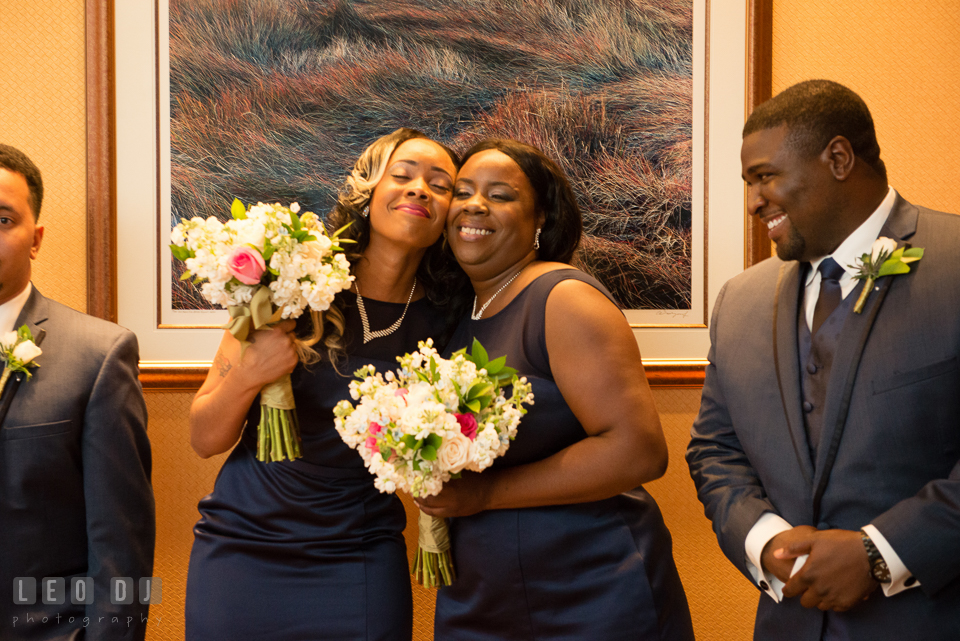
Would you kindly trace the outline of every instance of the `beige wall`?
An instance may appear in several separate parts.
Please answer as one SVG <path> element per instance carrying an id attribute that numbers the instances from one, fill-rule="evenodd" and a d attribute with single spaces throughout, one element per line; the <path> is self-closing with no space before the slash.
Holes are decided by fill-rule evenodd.
<path id="1" fill-rule="evenodd" d="M 80 311 L 86 309 L 85 186 L 85 149 L 84 0 L 53 0 L 24 2 L 15 0 L 0 0 L 0 126 L 0 142 L 20 148 L 31 157 L 43 173 L 45 192 L 40 221 L 46 230 L 39 260 L 34 265 L 33 281 L 41 291 Z"/>
<path id="2" fill-rule="evenodd" d="M 826 77 L 848 84 L 861 93 L 873 109 L 891 181 L 908 199 L 933 207 L 960 212 L 960 139 L 952 133 L 960 129 L 960 70 L 955 63 L 960 57 L 960 6 L 953 0 L 931 0 L 921 3 L 868 1 L 776 0 L 774 18 L 774 91 L 805 78 Z M 84 188 L 83 0 L 52 0 L 28 3 L 0 0 L 0 42 L 4 42 L 0 71 L 0 140 L 26 150 L 44 171 L 48 194 L 41 221 L 48 227 L 44 246 L 35 269 L 35 282 L 47 294 L 81 310 L 85 304 Z M 665 478 L 648 486 L 661 505 L 673 534 L 676 558 L 691 603 L 698 639 L 708 641 L 749 639 L 757 592 L 722 558 L 695 495 L 682 458 L 689 428 L 698 407 L 698 390 L 657 390 L 655 394 L 670 447 L 671 465 Z M 222 458 L 206 461 L 197 460 L 188 447 L 185 420 L 190 394 L 148 394 L 159 524 L 156 575 L 164 579 L 164 603 L 154 607 L 150 639 L 181 639 L 186 563 L 198 499 L 210 489 Z M 416 604 L 418 638 L 429 639 L 431 606 L 429 594 L 418 593 Z"/>
<path id="3" fill-rule="evenodd" d="M 960 4 L 955 0 L 925 0 L 919 3 L 896 0 L 774 0 L 774 46 L 773 87 L 774 93 L 802 80 L 821 77 L 838 81 L 856 90 L 871 107 L 891 184 L 908 200 L 937 209 L 960 213 L 960 71 Z"/>

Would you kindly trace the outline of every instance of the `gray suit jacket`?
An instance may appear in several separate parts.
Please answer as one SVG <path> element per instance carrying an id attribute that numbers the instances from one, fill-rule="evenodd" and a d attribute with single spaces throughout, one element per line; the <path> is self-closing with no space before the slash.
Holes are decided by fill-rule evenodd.
<path id="1" fill-rule="evenodd" d="M 34 288 L 15 326 L 28 325 L 35 336 L 42 327 L 46 333 L 32 378 L 20 383 L 0 430 L 0 587 L 0 638 L 37 639 L 144 639 L 146 605 L 110 605 L 109 592 L 111 577 L 149 578 L 152 572 L 155 527 L 153 495 L 150 484 L 151 454 L 146 432 L 146 410 L 138 377 L 138 345 L 134 334 L 114 324 L 88 316 L 44 297 Z M 39 585 L 42 577 L 64 577 L 69 591 L 70 578 L 90 576 L 96 580 L 92 605 L 72 605 L 68 596 L 64 605 L 41 604 L 14 606 L 9 592 L 15 577 L 34 577 Z M 4 396 L 14 392 L 11 385 Z"/>
<path id="2" fill-rule="evenodd" d="M 797 597 L 778 604 L 761 593 L 755 631 L 756 639 L 819 639 L 825 616 L 849 631 L 852 639 L 960 639 L 960 217 L 916 207 L 899 197 L 881 234 L 926 250 L 909 274 L 879 279 L 861 315 L 851 313 L 843 328 L 824 405 L 824 428 L 816 462 L 810 458 L 802 416 L 797 331 L 803 271 L 799 263 L 769 259 L 727 282 L 717 299 L 710 330 L 712 344 L 699 415 L 694 424 L 686 461 L 725 555 L 749 578 L 743 545 L 747 534 L 764 511 L 776 513 L 792 524 L 856 530 L 871 522 L 878 528 L 922 586 L 887 598 L 879 591 L 843 615 L 802 608 Z M 859 296 L 862 283 L 850 295 Z"/>

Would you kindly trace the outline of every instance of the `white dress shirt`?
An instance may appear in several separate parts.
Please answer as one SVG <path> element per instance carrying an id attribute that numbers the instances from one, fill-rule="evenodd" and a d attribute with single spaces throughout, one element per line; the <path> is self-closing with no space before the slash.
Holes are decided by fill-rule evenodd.
<path id="1" fill-rule="evenodd" d="M 32 290 L 32 285 L 29 281 L 27 285 L 21 293 L 4 303 L 0 304 L 0 336 L 15 329 L 16 322 Z"/>
<path id="2" fill-rule="evenodd" d="M 853 232 L 844 240 L 830 256 L 845 270 L 839 281 L 842 297 L 846 298 L 853 290 L 858 282 L 854 277 L 858 272 L 859 260 L 863 254 L 871 254 L 871 249 L 891 211 L 897 194 L 891 186 L 886 196 L 876 210 Z M 750 530 L 745 541 L 746 565 L 757 584 L 778 603 L 782 598 L 783 582 L 767 571 L 760 572 L 762 552 L 765 546 L 774 536 L 793 527 L 781 517 L 771 512 L 765 512 Z M 881 585 L 886 597 L 921 585 L 912 576 L 896 553 L 876 527 L 867 523 L 863 529 L 874 543 L 890 569 L 891 581 Z M 812 328 L 815 307 L 819 293 L 821 277 L 818 268 L 824 257 L 813 260 L 805 284 L 803 310 L 808 327 Z M 800 569 L 806 559 L 806 554 L 797 559 L 791 575 Z M 907 587 L 906 582 L 911 579 L 911 583 Z"/>

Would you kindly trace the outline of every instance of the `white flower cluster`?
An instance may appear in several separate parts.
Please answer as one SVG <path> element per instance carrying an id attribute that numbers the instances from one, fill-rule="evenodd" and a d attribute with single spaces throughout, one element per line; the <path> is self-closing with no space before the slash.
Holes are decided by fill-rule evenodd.
<path id="1" fill-rule="evenodd" d="M 514 379 L 512 396 L 506 397 L 483 368 L 479 369 L 461 353 L 449 359 L 440 358 L 430 340 L 420 343 L 418 351 L 398 358 L 400 370 L 382 375 L 369 365 L 356 373 L 361 380 L 350 382 L 350 392 L 357 406 L 345 399 L 334 409 L 336 429 L 346 444 L 359 452 L 370 472 L 376 476 L 375 485 L 382 493 L 399 489 L 416 496 L 431 496 L 440 492 L 444 483 L 464 469 L 479 472 L 489 467 L 495 458 L 504 454 L 515 436 L 521 418 L 526 412 L 521 403 L 533 404 L 533 396 L 526 378 Z M 478 385 L 489 384 L 492 400 L 477 413 L 464 408 L 469 391 Z"/>
<path id="2" fill-rule="evenodd" d="M 327 236 L 318 217 L 311 212 L 298 217 L 299 205 L 295 202 L 288 208 L 278 204 L 258 204 L 250 207 L 244 219 L 235 218 L 224 223 L 212 216 L 205 220 L 199 217 L 181 221 L 171 232 L 172 245 L 190 251 L 190 257 L 185 258 L 186 268 L 194 279 L 202 282 L 201 293 L 206 300 L 222 307 L 248 304 L 260 285 L 243 284 L 230 269 L 230 259 L 238 247 L 249 247 L 268 259 L 264 261 L 273 305 L 282 310 L 282 318 L 298 318 L 308 306 L 315 311 L 327 311 L 337 292 L 348 288 L 354 277 L 349 274 L 349 264 L 335 240 Z M 298 241 L 296 229 L 308 231 Z"/>

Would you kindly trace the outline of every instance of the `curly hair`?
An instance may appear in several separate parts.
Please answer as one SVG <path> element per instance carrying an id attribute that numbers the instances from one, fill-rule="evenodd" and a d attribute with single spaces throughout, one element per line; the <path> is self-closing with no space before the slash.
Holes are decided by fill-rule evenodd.
<path id="1" fill-rule="evenodd" d="M 570 263 L 579 245 L 583 231 L 582 217 L 574 192 L 562 169 L 552 160 L 536 147 L 511 139 L 487 139 L 474 144 L 463 156 L 463 164 L 475 154 L 488 150 L 497 150 L 512 159 L 525 174 L 534 190 L 536 211 L 544 213 L 545 221 L 541 229 L 540 244 L 537 254 L 541 260 Z"/>
<path id="2" fill-rule="evenodd" d="M 376 140 L 362 152 L 340 190 L 337 203 L 326 219 L 326 227 L 331 234 L 349 224 L 339 237 L 355 241 L 346 245 L 346 256 L 352 267 L 359 261 L 370 242 L 370 219 L 361 212 L 369 203 L 375 188 L 384 175 L 391 155 L 404 142 L 414 139 L 432 140 L 422 132 L 408 128 L 401 128 Z M 446 330 L 443 335 L 434 338 L 437 345 L 444 345 L 472 300 L 472 289 L 465 274 L 456 262 L 446 244 L 445 237 L 441 237 L 436 243 L 427 249 L 417 271 L 417 279 L 425 289 L 427 297 L 434 305 L 444 310 Z M 345 327 L 344 300 L 338 296 L 329 310 L 324 314 L 322 337 L 323 344 L 331 361 L 335 366 L 345 356 L 344 331 Z M 436 142 L 449 155 L 456 169 L 461 165 L 458 155 L 446 146 Z"/>

